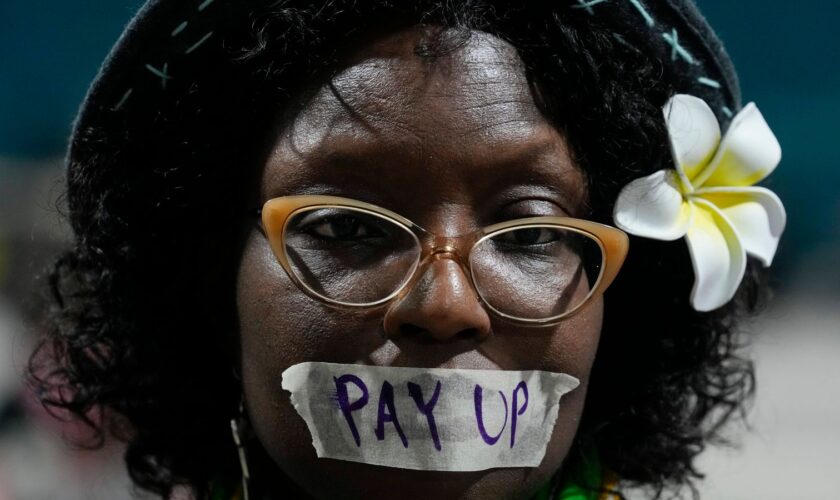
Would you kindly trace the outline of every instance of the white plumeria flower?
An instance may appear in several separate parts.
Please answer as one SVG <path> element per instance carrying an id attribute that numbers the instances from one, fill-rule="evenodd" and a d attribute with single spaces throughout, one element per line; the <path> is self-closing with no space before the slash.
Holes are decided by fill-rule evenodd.
<path id="1" fill-rule="evenodd" d="M 705 101 L 691 95 L 677 94 L 670 99 L 663 109 L 669 133 L 676 170 L 662 170 L 631 182 L 623 188 L 616 201 L 614 219 L 617 226 L 630 234 L 661 240 L 674 240 L 686 236 L 696 280 L 690 296 L 693 307 L 699 311 L 710 311 L 727 303 L 734 295 L 744 275 L 747 253 L 756 257 L 766 266 L 770 266 L 786 222 L 785 210 L 779 198 L 767 188 L 752 186 L 772 172 L 781 160 L 781 147 L 754 103 L 749 103 L 734 117 L 726 134 L 721 141 L 720 127 L 714 114 Z"/>

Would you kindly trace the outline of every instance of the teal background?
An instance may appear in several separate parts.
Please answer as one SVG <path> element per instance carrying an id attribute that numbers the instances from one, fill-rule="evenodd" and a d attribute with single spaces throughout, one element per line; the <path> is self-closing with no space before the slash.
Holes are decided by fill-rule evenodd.
<path id="1" fill-rule="evenodd" d="M 783 286 L 795 277 L 791 275 L 800 270 L 808 275 L 808 279 L 834 292 L 840 291 L 840 278 L 835 259 L 840 257 L 840 149 L 840 39 L 837 22 L 840 17 L 840 2 L 794 2 L 775 0 L 697 0 L 698 5 L 723 41 L 738 70 L 744 103 L 754 100 L 782 144 L 783 159 L 778 169 L 763 184 L 781 196 L 788 214 L 788 224 L 776 257 L 778 285 Z"/>

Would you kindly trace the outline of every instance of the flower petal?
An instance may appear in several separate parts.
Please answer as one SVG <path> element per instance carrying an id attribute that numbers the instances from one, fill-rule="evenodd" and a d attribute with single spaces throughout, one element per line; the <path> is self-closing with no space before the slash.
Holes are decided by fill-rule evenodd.
<path id="1" fill-rule="evenodd" d="M 747 187 L 735 188 L 717 187 L 698 190 L 694 194 L 715 205 L 733 225 L 746 252 L 760 259 L 765 267 L 770 266 L 786 223 L 786 215 L 784 207 L 776 194 L 764 187 Z"/>
<path id="2" fill-rule="evenodd" d="M 716 116 L 705 101 L 692 95 L 682 94 L 675 94 L 663 108 L 675 161 L 678 170 L 686 176 L 686 180 L 693 182 L 694 177 L 705 167 L 712 158 L 719 144 L 721 135 L 720 128 Z"/>
<path id="3" fill-rule="evenodd" d="M 633 180 L 624 187 L 617 198 L 614 210 L 614 221 L 619 228 L 633 235 L 668 241 L 677 239 L 685 235 L 691 221 L 691 205 L 687 203 L 677 186 L 678 180 L 675 172 L 671 169 L 658 171 L 650 175 Z"/>
<path id="4" fill-rule="evenodd" d="M 697 311 L 711 311 L 727 303 L 734 295 L 744 275 L 746 263 L 745 251 L 739 240 L 738 235 L 726 217 L 713 205 L 705 200 L 696 198 L 691 201 L 695 205 L 692 224 L 687 233 L 686 238 L 695 273 L 695 281 L 691 294 L 691 303 Z"/>
<path id="5" fill-rule="evenodd" d="M 781 160 L 781 148 L 777 139 L 754 103 L 749 103 L 735 116 L 714 157 L 706 168 L 692 180 L 693 187 L 732 186 L 750 186 L 763 179 L 773 171 Z"/>

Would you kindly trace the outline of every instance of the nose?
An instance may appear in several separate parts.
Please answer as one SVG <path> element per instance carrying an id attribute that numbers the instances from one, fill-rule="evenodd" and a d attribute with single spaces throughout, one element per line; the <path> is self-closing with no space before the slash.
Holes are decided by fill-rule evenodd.
<path id="1" fill-rule="evenodd" d="M 426 268 L 420 270 L 421 276 L 413 283 L 405 294 L 389 307 L 384 319 L 384 328 L 387 335 L 392 338 L 403 336 L 425 337 L 424 340 L 444 342 L 467 338 L 480 340 L 490 335 L 490 319 L 487 312 L 482 305 L 469 279 L 452 255 L 438 254 L 432 256 Z"/>

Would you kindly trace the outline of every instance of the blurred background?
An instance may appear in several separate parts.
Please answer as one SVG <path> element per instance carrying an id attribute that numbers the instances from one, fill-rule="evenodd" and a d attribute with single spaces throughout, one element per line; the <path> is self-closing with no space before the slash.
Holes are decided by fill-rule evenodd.
<path id="1" fill-rule="evenodd" d="M 753 353 L 757 366 L 758 394 L 750 413 L 751 428 L 733 427 L 729 432 L 740 444 L 740 448 L 714 448 L 704 453 L 699 466 L 709 475 L 699 491 L 704 499 L 809 499 L 840 498 L 835 478 L 840 466 L 840 183 L 840 43 L 835 19 L 840 18 L 840 3 L 796 4 L 781 0 L 696 0 L 725 44 L 740 74 L 744 102 L 755 101 L 782 144 L 784 157 L 779 169 L 763 183 L 782 198 L 788 213 L 788 225 L 773 266 L 776 298 L 770 310 L 746 327 L 755 333 Z M 69 240 L 57 207 L 63 187 L 62 161 L 73 117 L 102 60 L 142 0 L 2 1 L 0 5 L 0 499 L 130 499 L 132 492 L 122 464 L 119 446 L 112 444 L 96 454 L 67 447 L 61 437 L 75 435 L 80 429 L 50 419 L 22 386 L 19 376 L 31 347 L 40 302 L 37 278 L 56 251 Z"/>

